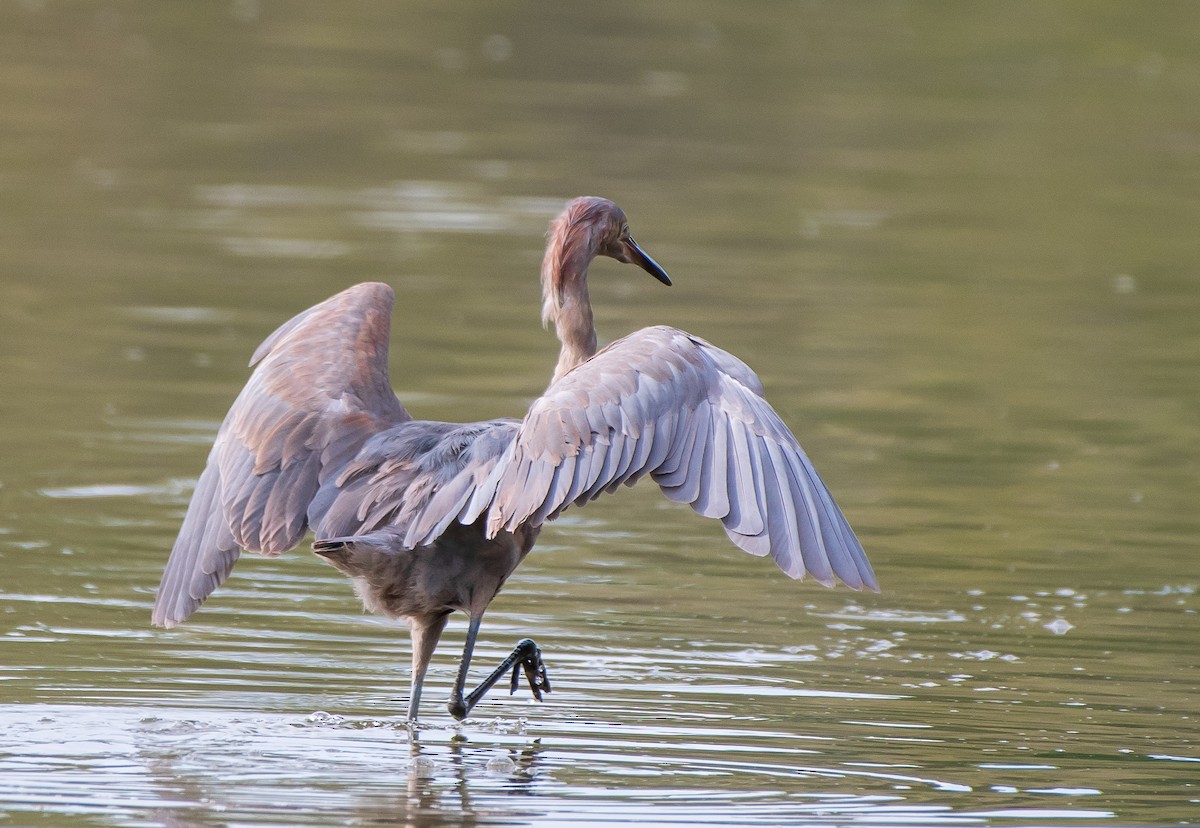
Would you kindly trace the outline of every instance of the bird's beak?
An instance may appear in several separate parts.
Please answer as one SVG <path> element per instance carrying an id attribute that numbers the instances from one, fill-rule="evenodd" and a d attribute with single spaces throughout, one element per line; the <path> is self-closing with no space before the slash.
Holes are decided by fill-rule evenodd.
<path id="1" fill-rule="evenodd" d="M 668 286 L 672 284 L 666 272 L 647 254 L 640 248 L 631 236 L 626 236 L 624 240 L 625 251 L 629 262 L 637 265 L 662 283 Z"/>

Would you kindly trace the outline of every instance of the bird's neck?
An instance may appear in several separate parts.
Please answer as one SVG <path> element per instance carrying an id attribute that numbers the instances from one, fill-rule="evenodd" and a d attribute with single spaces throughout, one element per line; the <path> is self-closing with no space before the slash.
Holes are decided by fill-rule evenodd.
<path id="1" fill-rule="evenodd" d="M 556 332 L 561 344 L 560 353 L 552 381 L 556 381 L 571 370 L 594 355 L 597 350 L 597 338 L 586 283 L 582 283 L 577 291 L 567 296 L 565 304 L 558 308 L 558 313 L 553 320 Z"/>
<path id="2" fill-rule="evenodd" d="M 561 348 L 552 383 L 597 353 L 597 340 L 587 283 L 587 268 L 595 256 L 594 252 L 564 244 L 560 246 L 551 245 L 547 250 L 542 270 L 543 296 L 543 322 L 554 326 Z"/>

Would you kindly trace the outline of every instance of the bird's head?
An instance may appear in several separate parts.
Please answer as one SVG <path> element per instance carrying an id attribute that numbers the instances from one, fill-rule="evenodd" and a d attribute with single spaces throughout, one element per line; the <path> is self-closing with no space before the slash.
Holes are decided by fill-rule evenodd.
<path id="1" fill-rule="evenodd" d="M 625 263 L 635 264 L 664 284 L 669 286 L 671 282 L 666 272 L 633 240 L 625 213 L 612 201 L 598 197 L 580 197 L 569 202 L 563 211 L 550 225 L 547 248 L 542 270 L 542 278 L 548 293 L 559 294 L 567 281 L 583 279 L 592 260 L 601 254 Z"/>
<path id="2" fill-rule="evenodd" d="M 597 230 L 597 254 L 608 256 L 620 262 L 637 265 L 665 285 L 672 285 L 668 275 L 653 259 L 640 248 L 631 235 L 627 219 L 621 208 L 611 201 L 596 197 L 584 197 L 571 202 L 567 211 L 578 204 L 581 215 L 581 221 L 585 224 L 591 223 Z"/>

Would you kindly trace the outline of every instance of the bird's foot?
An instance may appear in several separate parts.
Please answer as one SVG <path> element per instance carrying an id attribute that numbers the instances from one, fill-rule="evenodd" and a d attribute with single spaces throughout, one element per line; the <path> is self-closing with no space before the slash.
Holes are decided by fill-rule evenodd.
<path id="1" fill-rule="evenodd" d="M 482 683 L 464 697 L 461 686 L 456 687 L 448 704 L 448 710 L 456 720 L 462 721 L 488 690 L 492 687 L 511 669 L 512 673 L 511 691 L 515 692 L 519 683 L 519 675 L 523 671 L 529 683 L 530 688 L 536 700 L 541 701 L 544 693 L 551 692 L 550 684 L 540 650 L 532 639 L 523 639 L 517 643 L 514 649 Z"/>
<path id="2" fill-rule="evenodd" d="M 519 659 L 513 666 L 511 681 L 510 694 L 515 693 L 518 688 L 520 672 L 524 672 L 534 698 L 541 702 L 544 694 L 552 691 L 546 668 L 542 658 L 541 652 L 534 641 L 528 638 L 520 641 L 516 646 L 514 653 Z"/>

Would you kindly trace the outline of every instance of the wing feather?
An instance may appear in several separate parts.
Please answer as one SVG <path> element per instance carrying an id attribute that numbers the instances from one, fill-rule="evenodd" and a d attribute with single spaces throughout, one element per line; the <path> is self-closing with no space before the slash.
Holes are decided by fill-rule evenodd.
<path id="1" fill-rule="evenodd" d="M 250 364 L 257 366 L 222 424 L 164 572 L 153 615 L 154 623 L 170 627 L 185 619 L 225 579 L 243 548 L 272 556 L 294 547 L 308 528 L 313 501 L 322 483 L 331 475 L 338 475 L 372 434 L 411 419 L 390 389 L 387 361 L 393 292 L 386 284 L 359 284 L 297 315 L 274 332 L 258 347 Z"/>
<path id="2" fill-rule="evenodd" d="M 152 616 L 153 624 L 171 628 L 190 615 L 216 587 L 225 580 L 240 555 L 240 548 L 233 539 L 221 511 L 219 499 L 219 471 L 211 462 L 199 479 L 181 529 L 168 560 Z"/>
<path id="3" fill-rule="evenodd" d="M 821 574 L 828 570 L 823 544 L 819 536 L 819 531 L 813 524 L 813 516 L 804 501 L 804 494 L 794 482 L 789 470 L 789 463 L 782 454 L 779 445 L 768 439 L 764 441 L 774 473 L 781 507 L 781 516 L 786 534 L 772 539 L 772 556 L 780 567 L 794 578 L 808 574 L 827 586 L 833 586 L 832 580 Z"/>
<path id="4" fill-rule="evenodd" d="M 751 489 L 746 493 L 753 501 L 753 509 L 758 518 L 756 531 L 732 531 L 726 526 L 727 534 L 743 549 L 753 555 L 761 557 L 770 553 L 770 539 L 767 512 L 767 485 L 757 437 L 746 430 L 747 457 L 750 468 Z"/>
<path id="5" fill-rule="evenodd" d="M 630 468 L 641 449 L 640 446 L 644 445 L 648 446 L 649 440 L 640 438 L 634 439 L 622 439 L 621 444 L 621 451 L 619 459 L 614 463 L 608 478 L 609 482 L 594 494 L 593 498 L 598 496 L 601 491 L 610 493 L 626 479 Z"/>
<path id="6" fill-rule="evenodd" d="M 699 495 L 704 467 L 703 460 L 710 427 L 711 405 L 700 404 L 690 412 L 691 416 L 684 438 L 679 443 L 680 449 L 677 454 L 669 458 L 667 462 L 676 464 L 674 470 L 665 474 L 652 471 L 652 477 L 670 500 L 694 505 Z"/>
<path id="7" fill-rule="evenodd" d="M 745 535 L 756 535 L 764 529 L 757 495 L 754 468 L 749 452 L 746 430 L 742 424 L 728 420 L 725 424 L 728 432 L 727 444 L 731 461 L 728 465 L 727 490 L 729 494 L 730 510 L 723 522 L 732 531 Z"/>
<path id="8" fill-rule="evenodd" d="M 729 453 L 727 424 L 717 416 L 712 416 L 709 423 L 709 433 L 705 442 L 703 457 L 701 463 L 703 474 L 700 491 L 692 506 L 698 513 L 706 517 L 724 519 L 728 517 L 731 510 L 728 473 Z"/>
<path id="9" fill-rule="evenodd" d="M 763 476 L 766 483 L 764 490 L 766 525 L 765 535 L 768 552 L 771 556 L 789 577 L 801 577 L 804 571 L 802 565 L 797 566 L 798 560 L 785 559 L 783 545 L 785 537 L 790 530 L 783 512 L 783 497 L 774 465 L 769 452 L 761 443 L 759 458 L 762 465 Z"/>
<path id="10" fill-rule="evenodd" d="M 579 505 L 584 505 L 599 496 L 618 477 L 617 469 L 627 455 L 627 447 L 637 442 L 631 437 L 627 440 L 619 431 L 612 434 L 611 443 L 605 451 L 596 453 L 600 463 L 593 462 L 593 467 L 589 475 L 588 486 L 574 502 Z"/>
<path id="11" fill-rule="evenodd" d="M 732 542 L 753 555 L 771 555 L 781 569 L 794 578 L 808 574 L 828 586 L 836 577 L 854 588 L 878 589 L 862 548 L 799 444 L 762 395 L 761 382 L 742 361 L 704 341 L 669 327 L 646 328 L 613 344 L 559 379 L 533 404 L 511 443 L 465 499 L 456 519 L 469 523 L 486 514 L 489 535 L 551 520 L 572 504 L 581 504 L 649 473 L 669 499 L 690 504 L 700 514 L 721 520 Z"/>

